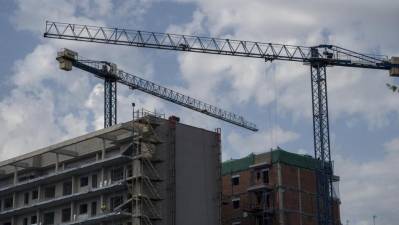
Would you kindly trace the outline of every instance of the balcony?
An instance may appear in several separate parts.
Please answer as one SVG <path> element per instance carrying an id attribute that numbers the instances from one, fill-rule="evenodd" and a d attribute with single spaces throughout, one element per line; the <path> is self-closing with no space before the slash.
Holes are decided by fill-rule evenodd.
<path id="1" fill-rule="evenodd" d="M 117 192 L 126 189 L 126 185 L 124 181 L 115 183 L 109 185 L 93 189 L 89 189 L 88 191 L 84 192 L 75 193 L 71 195 L 63 196 L 59 197 L 38 202 L 34 204 L 20 207 L 4 211 L 0 213 L 0 217 L 13 216 L 23 214 L 31 212 L 35 212 L 38 208 L 39 209 L 54 207 L 60 205 L 65 204 L 72 201 L 85 198 L 89 198 L 103 193 Z"/>
<path id="2" fill-rule="evenodd" d="M 265 183 L 258 183 L 260 184 L 255 184 L 251 186 L 247 189 L 248 192 L 252 192 L 265 191 L 271 191 L 273 189 L 272 185 Z"/>
<path id="3" fill-rule="evenodd" d="M 24 190 L 29 190 L 41 184 L 46 184 L 58 181 L 76 174 L 80 174 L 88 171 L 102 168 L 103 166 L 116 164 L 130 161 L 132 158 L 122 155 L 118 155 L 113 157 L 112 157 L 90 163 L 84 164 L 79 167 L 70 168 L 53 173 L 38 177 L 15 184 L 0 188 L 0 194 L 5 195 L 14 192 Z"/>
<path id="4" fill-rule="evenodd" d="M 133 216 L 129 213 L 123 212 L 110 212 L 112 213 L 107 213 L 99 215 L 92 217 L 85 218 L 84 220 L 78 220 L 66 223 L 62 223 L 62 225 L 77 225 L 77 224 L 81 225 L 100 224 L 103 222 L 110 221 L 127 218 L 131 218 Z"/>
<path id="5" fill-rule="evenodd" d="M 273 214 L 274 212 L 274 208 L 270 206 L 264 206 L 260 204 L 250 204 L 249 203 L 248 208 L 244 209 L 246 211 L 250 213 L 257 214 L 262 213 Z"/>

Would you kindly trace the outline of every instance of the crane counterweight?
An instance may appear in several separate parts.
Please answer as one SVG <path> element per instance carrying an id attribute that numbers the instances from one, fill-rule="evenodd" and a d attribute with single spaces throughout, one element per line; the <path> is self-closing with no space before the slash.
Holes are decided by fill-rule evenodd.
<path id="1" fill-rule="evenodd" d="M 71 71 L 72 69 L 72 60 L 73 60 L 77 59 L 78 55 L 77 53 L 71 50 L 67 49 L 62 49 L 61 51 L 57 52 L 57 61 L 59 61 L 59 68 L 66 71 Z"/>
<path id="2" fill-rule="evenodd" d="M 391 61 L 392 67 L 390 70 L 390 76 L 395 77 L 399 77 L 399 57 L 391 57 Z"/>

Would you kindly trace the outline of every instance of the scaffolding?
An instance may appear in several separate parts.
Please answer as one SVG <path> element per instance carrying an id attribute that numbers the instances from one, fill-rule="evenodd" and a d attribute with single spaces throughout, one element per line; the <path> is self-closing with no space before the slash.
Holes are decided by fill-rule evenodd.
<path id="1" fill-rule="evenodd" d="M 261 171 L 269 170 L 271 164 L 263 163 L 264 164 L 253 165 L 251 173 L 251 184 L 248 190 L 250 197 L 250 203 L 248 211 L 250 213 L 254 216 L 254 223 L 257 225 L 271 225 L 273 221 L 274 205 L 275 200 L 273 198 L 273 189 L 269 183 L 269 181 L 265 181 L 264 174 L 261 174 Z"/>
<path id="2" fill-rule="evenodd" d="M 156 146 L 161 143 L 156 134 L 155 129 L 158 124 L 156 119 L 163 115 L 157 114 L 151 114 L 147 111 L 142 110 L 133 112 L 134 117 L 132 147 L 132 154 L 131 171 L 128 172 L 132 179 L 127 182 L 128 190 L 128 198 L 127 203 L 131 203 L 130 210 L 132 216 L 131 221 L 132 225 L 153 225 L 155 220 L 161 220 L 162 218 L 160 210 L 160 201 L 162 200 L 159 189 L 158 183 L 163 181 L 160 176 L 156 164 L 163 162 L 156 155 Z"/>

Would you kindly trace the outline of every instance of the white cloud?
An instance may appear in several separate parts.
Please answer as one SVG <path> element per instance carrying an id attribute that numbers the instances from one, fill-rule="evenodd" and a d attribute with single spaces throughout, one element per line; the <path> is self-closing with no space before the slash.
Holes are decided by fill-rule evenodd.
<path id="1" fill-rule="evenodd" d="M 16 25 L 16 29 L 32 31 L 37 35 L 41 35 L 45 28 L 45 20 L 56 21 L 60 19 L 66 20 L 71 23 L 98 24 L 102 24 L 100 20 L 93 21 L 87 17 L 77 16 L 78 11 L 83 4 L 78 1 L 62 0 L 58 1 L 44 0 L 17 0 L 17 8 L 11 21 Z M 95 7 L 90 9 L 86 7 L 83 7 L 82 10 L 89 14 L 97 12 L 99 8 Z"/>
<path id="2" fill-rule="evenodd" d="M 5 159 L 19 154 L 28 152 L 35 148 L 43 146 L 63 135 L 61 131 L 55 125 L 56 119 L 53 113 L 54 107 L 52 94 L 48 91 L 44 91 L 38 94 L 27 93 L 14 90 L 4 101 L 0 102 L 0 122 L 3 127 L 0 132 L 0 158 Z"/>
<path id="3" fill-rule="evenodd" d="M 387 151 L 392 154 L 399 154 L 399 137 L 397 138 L 395 138 L 391 140 L 390 141 L 385 143 L 384 146 Z"/>
<path id="4" fill-rule="evenodd" d="M 115 62 L 122 68 L 133 73 L 137 72 L 145 77 L 152 77 L 152 67 L 146 58 L 138 55 L 128 49 L 109 46 L 100 48 L 95 44 L 89 44 L 56 40 L 43 39 L 33 50 L 24 57 L 16 61 L 11 75 L 7 76 L 12 87 L 11 92 L 3 96 L 0 102 L 0 122 L 3 126 L 0 136 L 0 158 L 5 159 L 23 153 L 88 132 L 94 128 L 98 129 L 103 127 L 103 108 L 102 85 L 94 85 L 103 82 L 75 68 L 70 72 L 61 71 L 55 58 L 58 50 L 65 47 L 78 51 L 82 55 L 90 58 Z M 66 21 L 101 25 L 106 23 L 101 21 L 107 13 L 119 9 L 113 7 L 110 1 L 103 0 L 81 1 L 66 0 L 62 1 L 47 1 L 43 0 L 35 1 L 29 0 L 25 1 L 17 1 L 17 8 L 13 15 L 12 20 L 17 29 L 27 31 L 35 34 L 42 34 L 45 20 L 57 20 L 61 19 Z M 131 115 L 130 106 L 120 105 L 120 116 Z M 119 92 L 121 100 L 125 100 L 130 91 Z M 87 13 L 86 17 L 82 17 L 82 12 Z"/>
<path id="5" fill-rule="evenodd" d="M 337 156 L 335 162 L 336 173 L 341 176 L 340 186 L 342 203 L 341 207 L 342 221 L 350 220 L 350 224 L 358 225 L 367 224 L 371 224 L 373 214 L 377 216 L 377 224 L 394 225 L 399 218 L 397 214 L 396 206 L 399 204 L 399 198 L 394 197 L 399 195 L 399 180 L 397 174 L 399 167 L 398 161 L 399 159 L 399 137 L 386 143 L 385 146 L 386 154 L 381 158 L 362 163 L 347 158 L 342 156 Z"/>
<path id="6" fill-rule="evenodd" d="M 106 25 L 105 21 L 116 22 L 129 25 L 133 24 L 137 24 L 142 21 L 142 18 L 153 3 L 160 0 L 121 0 L 117 1 L 107 0 L 59 0 L 55 1 L 51 0 L 16 0 L 17 4 L 17 8 L 11 20 L 16 26 L 16 29 L 32 31 L 36 35 L 40 35 L 44 32 L 45 26 L 45 21 L 53 21 L 70 23 L 94 25 Z M 110 26 L 115 26 L 115 24 L 110 24 Z"/>
<path id="7" fill-rule="evenodd" d="M 265 131 L 260 131 L 256 133 L 252 133 L 249 135 L 245 135 L 239 134 L 235 132 L 230 133 L 227 137 L 227 141 L 232 148 L 226 156 L 233 155 L 240 157 L 247 155 L 252 152 L 257 153 L 268 151 L 272 148 L 276 148 L 276 142 L 280 145 L 291 142 L 296 140 L 300 137 L 297 133 L 288 130 L 284 130 L 280 127 L 274 127 L 269 130 Z"/>

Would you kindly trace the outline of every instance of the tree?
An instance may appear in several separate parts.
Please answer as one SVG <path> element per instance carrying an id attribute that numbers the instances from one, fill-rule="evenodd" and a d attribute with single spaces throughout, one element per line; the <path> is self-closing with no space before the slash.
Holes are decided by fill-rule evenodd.
<path id="1" fill-rule="evenodd" d="M 391 84 L 388 83 L 386 84 L 388 88 L 394 92 L 398 92 L 399 94 L 399 90 L 398 86 Z"/>

